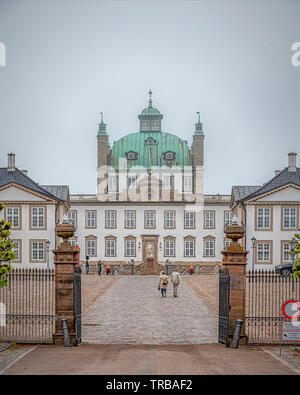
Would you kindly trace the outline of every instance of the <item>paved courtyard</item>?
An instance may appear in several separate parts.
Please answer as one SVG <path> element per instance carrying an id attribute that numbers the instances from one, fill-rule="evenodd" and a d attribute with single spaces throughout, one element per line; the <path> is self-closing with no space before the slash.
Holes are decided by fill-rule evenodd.
<path id="1" fill-rule="evenodd" d="M 178 297 L 174 298 L 172 294 L 172 286 L 169 286 L 167 298 L 162 298 L 157 288 L 158 282 L 158 276 L 122 276 L 88 312 L 83 318 L 82 325 L 82 341 L 86 343 L 111 344 L 192 344 L 217 343 L 218 325 L 218 319 L 182 281 L 179 286 Z"/>

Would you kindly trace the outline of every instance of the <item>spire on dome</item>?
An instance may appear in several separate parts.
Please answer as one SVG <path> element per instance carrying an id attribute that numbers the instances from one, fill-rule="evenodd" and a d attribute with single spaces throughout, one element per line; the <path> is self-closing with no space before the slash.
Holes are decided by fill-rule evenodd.
<path id="1" fill-rule="evenodd" d="M 195 133 L 193 134 L 198 135 L 203 135 L 203 131 L 202 127 L 203 125 L 200 120 L 200 112 L 195 113 L 198 115 L 198 119 L 196 124 L 195 125 Z"/>
<path id="2" fill-rule="evenodd" d="M 101 135 L 106 135 L 106 125 L 103 120 L 103 112 L 100 113 L 101 116 L 101 120 L 99 124 L 98 125 L 99 127 L 98 132 L 98 136 Z"/>

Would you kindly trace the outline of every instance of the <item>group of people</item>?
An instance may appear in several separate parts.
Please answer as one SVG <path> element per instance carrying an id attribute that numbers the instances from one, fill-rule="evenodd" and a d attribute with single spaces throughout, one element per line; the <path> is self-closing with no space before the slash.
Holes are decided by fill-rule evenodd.
<path id="1" fill-rule="evenodd" d="M 115 268 L 110 266 L 109 264 L 108 264 L 105 269 L 105 274 L 108 275 L 114 275 L 115 273 Z M 102 267 L 102 263 L 100 259 L 97 263 L 97 269 L 98 275 L 101 275 Z M 89 272 L 89 256 L 86 256 L 85 266 L 86 268 L 86 274 L 90 273 Z"/>
<path id="2" fill-rule="evenodd" d="M 163 270 L 160 274 L 160 276 L 158 285 L 158 289 L 159 291 L 160 289 L 162 298 L 166 298 L 167 291 L 168 285 L 168 277 Z M 177 268 L 172 272 L 171 277 L 171 282 L 173 285 L 173 296 L 176 297 L 177 297 L 177 293 L 179 284 L 181 279 L 181 278 Z"/>

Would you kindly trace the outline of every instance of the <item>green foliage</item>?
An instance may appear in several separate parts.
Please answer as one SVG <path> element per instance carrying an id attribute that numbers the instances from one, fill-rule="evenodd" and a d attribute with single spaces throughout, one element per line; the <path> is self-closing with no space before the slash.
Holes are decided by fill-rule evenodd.
<path id="1" fill-rule="evenodd" d="M 11 235 L 10 229 L 12 224 L 4 219 L 0 221 L 0 288 L 6 286 L 7 286 L 7 276 L 8 272 L 12 269 L 11 265 L 9 264 L 10 260 L 15 259 L 15 255 L 13 251 L 14 244 L 10 239 L 10 233 Z M 0 213 L 6 207 L 0 202 Z"/>
<path id="2" fill-rule="evenodd" d="M 293 276 L 295 278 L 299 278 L 300 276 L 300 259 L 298 256 L 295 261 L 293 267 L 294 271 Z M 294 236 L 296 240 L 297 238 L 297 243 L 295 253 L 296 251 L 296 258 L 300 251 L 300 234 L 295 234 Z"/>

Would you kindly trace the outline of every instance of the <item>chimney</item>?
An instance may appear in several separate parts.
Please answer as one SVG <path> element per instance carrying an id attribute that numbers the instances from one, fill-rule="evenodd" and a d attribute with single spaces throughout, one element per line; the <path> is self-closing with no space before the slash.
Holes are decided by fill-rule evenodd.
<path id="1" fill-rule="evenodd" d="M 288 154 L 288 171 L 293 172 L 295 172 L 297 168 L 296 167 L 296 158 L 297 154 L 292 152 Z"/>
<path id="2" fill-rule="evenodd" d="M 10 153 L 8 155 L 8 165 L 7 170 L 10 171 L 15 171 L 15 154 L 11 153 Z"/>
<path id="3" fill-rule="evenodd" d="M 22 173 L 27 176 L 28 172 L 28 170 L 21 170 Z"/>
<path id="4" fill-rule="evenodd" d="M 281 174 L 281 170 L 275 170 L 275 176 L 277 176 L 280 172 Z"/>

